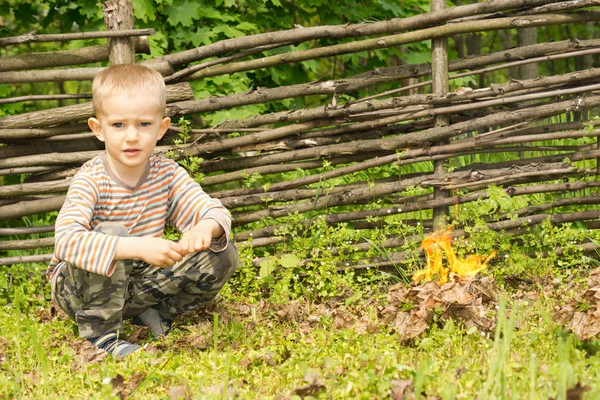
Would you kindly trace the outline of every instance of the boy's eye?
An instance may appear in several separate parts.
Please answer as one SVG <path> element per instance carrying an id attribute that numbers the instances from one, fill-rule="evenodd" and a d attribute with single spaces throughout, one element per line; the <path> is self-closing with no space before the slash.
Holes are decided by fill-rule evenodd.
<path id="1" fill-rule="evenodd" d="M 117 128 L 121 128 L 125 125 L 122 123 L 119 122 L 111 124 L 113 125 L 113 127 Z"/>
<path id="2" fill-rule="evenodd" d="M 151 123 L 149 122 L 143 122 L 139 124 L 143 127 L 147 127 L 151 125 Z"/>

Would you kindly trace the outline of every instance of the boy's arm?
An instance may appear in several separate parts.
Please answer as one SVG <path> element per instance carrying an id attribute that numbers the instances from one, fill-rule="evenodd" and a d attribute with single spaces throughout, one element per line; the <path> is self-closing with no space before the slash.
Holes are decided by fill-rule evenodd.
<path id="1" fill-rule="evenodd" d="M 170 223 L 183 233 L 182 240 L 191 235 L 195 237 L 203 234 L 204 242 L 209 238 L 211 242 L 208 248 L 215 252 L 223 251 L 227 247 L 231 230 L 231 215 L 218 199 L 213 199 L 204 192 L 198 183 L 193 180 L 183 168 L 177 166 L 169 195 L 169 212 L 168 219 Z"/>
<path id="2" fill-rule="evenodd" d="M 65 202 L 57 218 L 55 226 L 55 254 L 58 259 L 65 261 L 87 271 L 107 276 L 111 276 L 114 271 L 113 257 L 117 247 L 118 238 L 91 231 L 91 222 L 94 208 L 99 196 L 99 189 L 95 180 L 89 174 L 78 174 L 73 180 L 68 191 Z"/>
<path id="3" fill-rule="evenodd" d="M 113 260 L 124 260 L 137 258 L 146 262 L 151 265 L 166 269 L 182 259 L 186 252 L 179 243 L 160 238 L 150 237 L 120 237 L 118 241 L 117 246 Z"/>
<path id="4" fill-rule="evenodd" d="M 184 250 L 188 253 L 209 249 L 214 244 L 218 245 L 218 239 L 216 244 L 212 238 L 221 238 L 221 242 L 226 238 L 224 229 L 218 222 L 212 219 L 206 218 L 197 223 L 194 227 L 183 234 L 179 243 Z"/>

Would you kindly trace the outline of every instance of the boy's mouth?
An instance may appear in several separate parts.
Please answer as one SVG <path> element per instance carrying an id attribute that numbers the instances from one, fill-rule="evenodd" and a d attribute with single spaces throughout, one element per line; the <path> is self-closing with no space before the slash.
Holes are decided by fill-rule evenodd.
<path id="1" fill-rule="evenodd" d="M 134 148 L 129 148 L 124 150 L 125 155 L 130 156 L 134 156 L 138 154 L 141 150 Z"/>

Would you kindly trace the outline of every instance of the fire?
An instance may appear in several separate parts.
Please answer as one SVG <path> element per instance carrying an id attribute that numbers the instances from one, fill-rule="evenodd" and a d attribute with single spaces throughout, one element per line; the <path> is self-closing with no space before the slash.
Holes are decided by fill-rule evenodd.
<path id="1" fill-rule="evenodd" d="M 468 255 L 466 259 L 462 259 L 456 256 L 452 244 L 451 228 L 441 231 L 437 231 L 424 238 L 419 248 L 423 248 L 426 254 L 427 265 L 426 269 L 413 275 L 413 280 L 416 284 L 421 281 L 429 281 L 436 277 L 439 284 L 443 284 L 449 281 L 450 274 L 455 274 L 461 277 L 473 277 L 480 271 L 487 268 L 487 263 L 497 254 L 496 249 L 482 261 L 482 257 L 478 255 Z M 442 260 L 443 254 L 445 252 L 448 263 L 448 267 L 444 267 Z"/>

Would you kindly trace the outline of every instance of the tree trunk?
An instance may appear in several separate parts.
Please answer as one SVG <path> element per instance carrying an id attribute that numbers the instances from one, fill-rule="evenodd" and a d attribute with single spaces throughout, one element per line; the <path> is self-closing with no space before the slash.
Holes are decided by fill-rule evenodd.
<path id="1" fill-rule="evenodd" d="M 134 28 L 134 21 L 133 8 L 131 0 L 110 0 L 103 3 L 105 27 L 107 31 L 130 30 Z M 113 38 L 109 39 L 109 61 L 111 65 L 122 64 L 131 64 L 135 63 L 135 49 L 133 41 L 128 37 L 122 38 Z"/>

